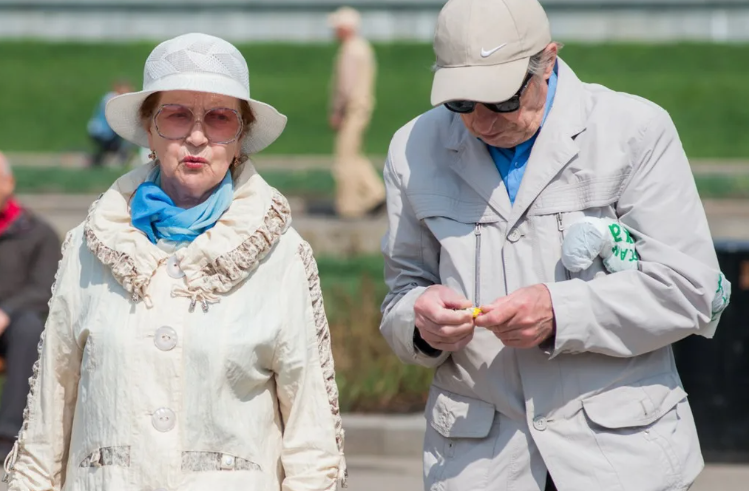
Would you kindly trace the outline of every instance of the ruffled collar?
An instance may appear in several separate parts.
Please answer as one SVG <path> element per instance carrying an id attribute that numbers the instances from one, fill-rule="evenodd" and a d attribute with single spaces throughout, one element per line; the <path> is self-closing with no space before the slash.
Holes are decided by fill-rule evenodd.
<path id="1" fill-rule="evenodd" d="M 190 311 L 199 303 L 206 312 L 210 303 L 218 303 L 220 294 L 226 293 L 247 278 L 290 226 L 291 216 L 288 202 L 278 191 L 268 185 L 249 162 L 235 172 L 235 189 L 232 204 L 212 229 L 202 234 L 186 247 L 174 252 L 185 275 L 185 285 L 174 287 L 172 296 L 184 296 L 191 299 Z M 143 301 L 150 308 L 152 304 L 148 290 L 151 279 L 159 267 L 170 257 L 168 253 L 150 242 L 144 234 L 132 226 L 129 204 L 131 197 L 139 185 L 146 180 L 154 168 L 154 164 L 147 164 L 121 177 L 91 206 L 84 227 L 87 246 L 103 264 L 110 268 L 114 277 L 131 296 L 133 301 Z"/>

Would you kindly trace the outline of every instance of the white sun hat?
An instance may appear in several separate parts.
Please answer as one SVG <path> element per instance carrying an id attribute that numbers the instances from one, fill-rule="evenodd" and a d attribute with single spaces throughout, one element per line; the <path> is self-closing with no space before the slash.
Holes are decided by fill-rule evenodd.
<path id="1" fill-rule="evenodd" d="M 145 63 L 144 71 L 143 90 L 114 97 L 108 101 L 105 111 L 106 119 L 113 130 L 123 138 L 142 147 L 149 148 L 148 137 L 139 116 L 140 107 L 147 97 L 156 92 L 178 90 L 186 90 L 224 95 L 247 101 L 257 119 L 242 140 L 242 151 L 248 155 L 259 152 L 275 141 L 281 134 L 286 126 L 287 118 L 270 105 L 250 98 L 249 70 L 245 59 L 236 47 L 223 39 L 200 33 L 189 33 L 163 42 L 152 51 Z"/>

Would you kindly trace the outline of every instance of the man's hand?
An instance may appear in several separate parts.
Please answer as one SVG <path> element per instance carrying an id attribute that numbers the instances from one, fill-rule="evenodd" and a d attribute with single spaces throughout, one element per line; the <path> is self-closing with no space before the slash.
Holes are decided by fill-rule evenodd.
<path id="1" fill-rule="evenodd" d="M 508 347 L 525 349 L 536 347 L 555 333 L 555 321 L 550 293 L 544 285 L 539 284 L 520 289 L 505 297 L 500 298 L 489 305 L 481 306 L 482 314 L 475 319 L 475 325 L 484 327 L 490 330 Z"/>
<path id="2" fill-rule="evenodd" d="M 415 323 L 422 338 L 433 348 L 444 351 L 458 351 L 467 345 L 473 337 L 474 326 L 471 312 L 466 309 L 472 306 L 471 302 L 465 298 L 444 285 L 432 285 L 417 300 L 414 306 L 416 316 Z"/>
<path id="3" fill-rule="evenodd" d="M 10 324 L 10 318 L 1 308 L 0 310 L 0 336 L 2 335 Z"/>
<path id="4" fill-rule="evenodd" d="M 334 114 L 330 116 L 329 121 L 330 126 L 334 131 L 338 131 L 340 129 L 342 122 L 343 118 L 342 115 L 338 114 Z"/>

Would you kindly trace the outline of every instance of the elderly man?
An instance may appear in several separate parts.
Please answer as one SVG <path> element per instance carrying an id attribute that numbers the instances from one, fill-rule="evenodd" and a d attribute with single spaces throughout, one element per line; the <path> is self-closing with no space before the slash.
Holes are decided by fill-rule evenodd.
<path id="1" fill-rule="evenodd" d="M 581 82 L 558 56 L 560 45 L 552 41 L 547 17 L 537 0 L 450 0 L 439 15 L 434 44 L 437 61 L 432 93 L 433 109 L 409 123 L 394 135 L 385 168 L 389 230 L 383 241 L 388 293 L 383 306 L 382 333 L 402 361 L 437 368 L 426 409 L 428 424 L 424 452 L 425 489 L 449 491 L 482 490 L 651 491 L 686 490 L 704 467 L 691 410 L 677 373 L 670 344 L 694 333 L 710 337 L 727 300 L 707 222 L 684 151 L 668 113 L 650 101 Z M 611 243 L 630 245 L 624 270 L 610 274 L 601 258 L 574 274 L 562 265 L 562 246 L 578 223 L 610 223 Z"/>
<path id="2" fill-rule="evenodd" d="M 356 10 L 344 6 L 329 17 L 329 25 L 334 28 L 341 45 L 333 73 L 330 121 L 331 128 L 337 132 L 333 173 L 336 183 L 336 212 L 344 218 L 357 218 L 370 214 L 376 214 L 385 208 L 385 190 L 381 179 L 369 160 L 362 153 L 362 140 L 370 121 L 375 102 L 374 95 L 376 72 L 376 63 L 373 50 L 368 41 L 359 35 L 360 15 Z"/>
<path id="3" fill-rule="evenodd" d="M 44 320 L 60 253 L 60 242 L 54 231 L 45 223 L 19 205 L 13 197 L 15 185 L 10 166 L 4 156 L 0 153 L 0 356 L 4 357 L 6 377 L 0 405 L 0 458 L 5 458 L 21 428 L 32 369 L 38 357 L 37 347 L 44 325 Z"/>

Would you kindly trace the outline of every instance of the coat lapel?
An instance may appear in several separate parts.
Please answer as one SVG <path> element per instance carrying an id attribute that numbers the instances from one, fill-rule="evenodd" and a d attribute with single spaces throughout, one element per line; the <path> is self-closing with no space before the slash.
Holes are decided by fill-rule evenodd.
<path id="1" fill-rule="evenodd" d="M 451 138 L 445 143 L 447 147 L 457 152 L 458 156 L 450 162 L 453 171 L 462 179 L 483 199 L 488 203 L 491 208 L 505 220 L 510 218 L 512 206 L 509 200 L 508 193 L 503 181 L 485 144 L 470 134 L 463 124 L 459 116 L 455 115 L 452 121 L 450 131 Z"/>
<path id="2" fill-rule="evenodd" d="M 569 67 L 560 58 L 559 63 L 559 80 L 553 106 L 535 143 L 509 219 L 508 230 L 521 218 L 540 194 L 554 179 L 565 166 L 577 156 L 579 148 L 573 139 L 585 129 L 585 101 L 583 95 L 582 84 Z"/>

